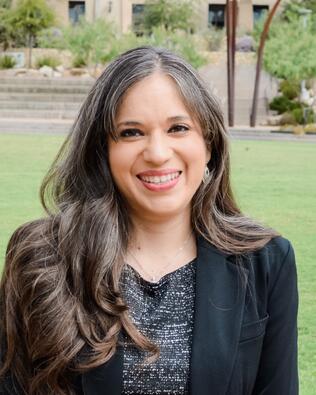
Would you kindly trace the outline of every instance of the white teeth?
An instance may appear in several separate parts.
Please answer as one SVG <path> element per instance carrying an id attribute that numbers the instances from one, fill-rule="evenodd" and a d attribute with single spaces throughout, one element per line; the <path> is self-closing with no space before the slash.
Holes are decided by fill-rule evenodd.
<path id="1" fill-rule="evenodd" d="M 139 178 L 143 181 L 150 183 L 159 184 L 168 182 L 176 178 L 180 175 L 180 172 L 174 172 L 176 173 L 171 173 L 167 175 L 160 176 L 140 176 Z"/>

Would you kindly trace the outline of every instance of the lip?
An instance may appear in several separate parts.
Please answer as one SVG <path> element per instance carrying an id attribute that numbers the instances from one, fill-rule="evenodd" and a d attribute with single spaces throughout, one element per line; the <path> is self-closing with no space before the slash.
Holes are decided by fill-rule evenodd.
<path id="1" fill-rule="evenodd" d="M 137 177 L 141 184 L 147 189 L 154 192 L 158 192 L 167 191 L 175 187 L 179 181 L 182 171 L 181 171 L 174 169 L 166 169 L 162 170 L 149 170 L 138 174 Z M 140 177 L 143 176 L 162 176 L 170 174 L 174 174 L 172 173 L 179 173 L 178 177 L 160 184 L 156 184 L 148 182 L 147 182 Z"/>
<path id="2" fill-rule="evenodd" d="M 137 174 L 137 176 L 138 178 L 144 176 L 162 176 L 178 172 L 181 174 L 181 171 L 177 169 L 173 169 L 169 168 L 171 169 L 159 169 L 161 170 L 154 169 L 148 170 Z"/>

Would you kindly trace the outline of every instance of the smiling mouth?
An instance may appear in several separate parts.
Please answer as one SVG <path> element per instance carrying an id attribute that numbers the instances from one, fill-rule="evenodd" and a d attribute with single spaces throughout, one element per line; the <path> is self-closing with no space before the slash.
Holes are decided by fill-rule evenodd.
<path id="1" fill-rule="evenodd" d="M 180 177 L 181 171 L 176 171 L 178 172 L 170 173 L 165 175 L 159 176 L 153 176 L 137 175 L 137 177 L 142 181 L 151 184 L 159 185 L 167 183 Z"/>

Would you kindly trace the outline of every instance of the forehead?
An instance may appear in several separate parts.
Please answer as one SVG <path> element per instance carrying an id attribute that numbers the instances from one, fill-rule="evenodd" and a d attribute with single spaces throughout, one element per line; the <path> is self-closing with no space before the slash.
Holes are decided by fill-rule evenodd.
<path id="1" fill-rule="evenodd" d="M 132 85 L 123 96 L 118 107 L 116 115 L 116 121 L 125 116 L 143 116 L 150 115 L 165 116 L 166 118 L 173 117 L 181 113 L 187 116 L 193 116 L 191 110 L 181 94 L 178 86 L 174 80 L 169 76 L 160 72 L 155 72 Z"/>

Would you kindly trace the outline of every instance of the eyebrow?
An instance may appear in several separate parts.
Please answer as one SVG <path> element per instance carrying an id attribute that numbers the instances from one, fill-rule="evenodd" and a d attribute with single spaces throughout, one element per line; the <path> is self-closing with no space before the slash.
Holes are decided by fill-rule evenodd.
<path id="1" fill-rule="evenodd" d="M 188 116 L 184 115 L 179 115 L 175 116 L 169 117 L 168 116 L 167 121 L 171 122 L 175 122 L 191 120 L 192 119 Z M 138 121 L 127 120 L 118 123 L 117 126 L 118 127 L 123 125 L 124 126 L 140 126 L 144 125 L 142 123 Z"/>

